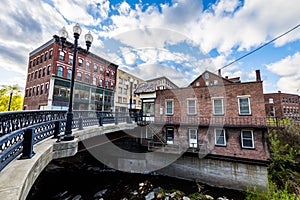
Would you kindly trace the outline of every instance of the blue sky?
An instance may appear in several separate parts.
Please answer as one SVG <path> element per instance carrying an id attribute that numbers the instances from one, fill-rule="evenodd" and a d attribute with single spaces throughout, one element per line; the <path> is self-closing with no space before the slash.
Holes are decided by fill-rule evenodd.
<path id="1" fill-rule="evenodd" d="M 166 76 L 180 86 L 185 86 L 192 81 L 205 70 L 215 72 L 232 61 L 248 53 L 292 28 L 300 24 L 300 8 L 297 0 L 249 0 L 245 1 L 233 0 L 202 1 L 198 0 L 109 0 L 21 0 L 17 1 L 3 0 L 0 10 L 0 60 L 1 64 L 0 85 L 17 84 L 23 88 L 25 84 L 28 59 L 29 53 L 36 48 L 49 40 L 64 26 L 69 33 L 69 40 L 73 42 L 72 29 L 75 23 L 79 23 L 83 29 L 83 35 L 90 29 L 95 39 L 90 50 L 94 53 L 100 55 L 119 65 L 120 68 L 146 80 L 161 76 Z M 280 91 L 295 94 L 300 94 L 300 27 L 254 53 L 222 70 L 222 75 L 232 77 L 240 76 L 242 81 L 250 81 L 255 80 L 255 70 L 259 68 L 264 84 L 264 92 L 267 93 Z M 80 45 L 84 47 L 84 36 L 80 40 Z"/>

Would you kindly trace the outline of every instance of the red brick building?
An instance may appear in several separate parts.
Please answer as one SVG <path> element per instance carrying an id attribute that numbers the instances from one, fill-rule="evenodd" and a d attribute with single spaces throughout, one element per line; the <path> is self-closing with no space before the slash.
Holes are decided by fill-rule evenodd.
<path id="1" fill-rule="evenodd" d="M 206 71 L 197 78 L 186 88 L 170 89 L 163 90 L 156 92 L 155 107 L 155 117 L 150 126 L 153 135 L 146 135 L 148 142 L 156 140 L 160 137 L 160 142 L 164 142 L 168 145 L 174 146 L 178 146 L 178 149 L 184 149 L 191 152 L 202 153 L 211 157 L 223 159 L 245 160 L 266 163 L 269 158 L 269 153 L 266 141 L 267 133 L 263 88 L 259 70 L 256 70 L 256 80 L 251 82 L 241 82 L 239 78 L 228 79 L 228 77 L 224 78 L 219 75 Z M 156 131 L 158 126 L 163 131 Z"/>
<path id="2" fill-rule="evenodd" d="M 63 49 L 56 35 L 55 37 L 29 54 L 29 59 L 24 101 L 24 109 L 28 110 L 43 109 L 68 109 L 70 86 L 70 81 L 72 70 L 72 65 L 73 59 L 77 59 L 77 64 L 75 73 L 74 102 L 73 108 L 83 110 L 112 110 L 114 105 L 114 95 L 116 79 L 116 74 L 118 66 L 90 52 L 88 53 L 83 49 L 79 47 L 78 50 L 77 58 L 73 58 L 73 44 L 69 42 L 66 43 Z"/>
<path id="3" fill-rule="evenodd" d="M 268 117 L 285 118 L 287 117 L 296 119 L 300 117 L 299 115 L 300 105 L 300 96 L 294 94 L 282 93 L 280 92 L 282 91 L 278 91 L 278 93 L 270 93 L 264 94 L 266 114 Z"/>

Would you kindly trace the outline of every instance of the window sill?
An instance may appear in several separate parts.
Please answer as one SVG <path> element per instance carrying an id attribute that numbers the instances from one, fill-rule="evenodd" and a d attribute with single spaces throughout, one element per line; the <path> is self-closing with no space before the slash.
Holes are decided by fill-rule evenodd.
<path id="1" fill-rule="evenodd" d="M 227 147 L 227 145 L 215 144 L 216 147 Z"/>
<path id="2" fill-rule="evenodd" d="M 226 114 L 222 113 L 224 114 L 212 114 L 215 116 L 224 116 Z"/>
<path id="3" fill-rule="evenodd" d="M 247 150 L 255 150 L 255 147 L 242 147 L 242 149 Z"/>
<path id="4" fill-rule="evenodd" d="M 239 114 L 239 116 L 252 116 L 252 114 Z"/>

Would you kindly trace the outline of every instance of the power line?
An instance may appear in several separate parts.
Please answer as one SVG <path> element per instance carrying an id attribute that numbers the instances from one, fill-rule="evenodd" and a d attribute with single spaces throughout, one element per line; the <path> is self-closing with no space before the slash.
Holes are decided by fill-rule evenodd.
<path id="1" fill-rule="evenodd" d="M 219 69 L 220 70 L 225 68 L 242 59 L 257 51 L 262 48 L 268 45 L 278 39 L 287 34 L 300 27 L 300 24 L 298 24 L 298 25 L 289 30 L 273 39 L 257 48 L 246 54 L 240 57 L 226 65 Z"/>

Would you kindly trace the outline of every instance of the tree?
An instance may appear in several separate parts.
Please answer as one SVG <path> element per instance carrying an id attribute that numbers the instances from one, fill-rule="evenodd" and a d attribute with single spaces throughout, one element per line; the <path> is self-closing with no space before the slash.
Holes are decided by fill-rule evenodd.
<path id="1" fill-rule="evenodd" d="M 23 102 L 23 96 L 21 95 L 21 91 L 19 87 L 16 85 L 11 85 L 9 86 L 2 86 L 2 88 L 0 90 L 0 111 L 8 111 L 9 104 L 10 98 L 10 92 L 13 91 L 12 98 L 11 97 L 10 111 L 21 110 L 22 110 Z"/>

